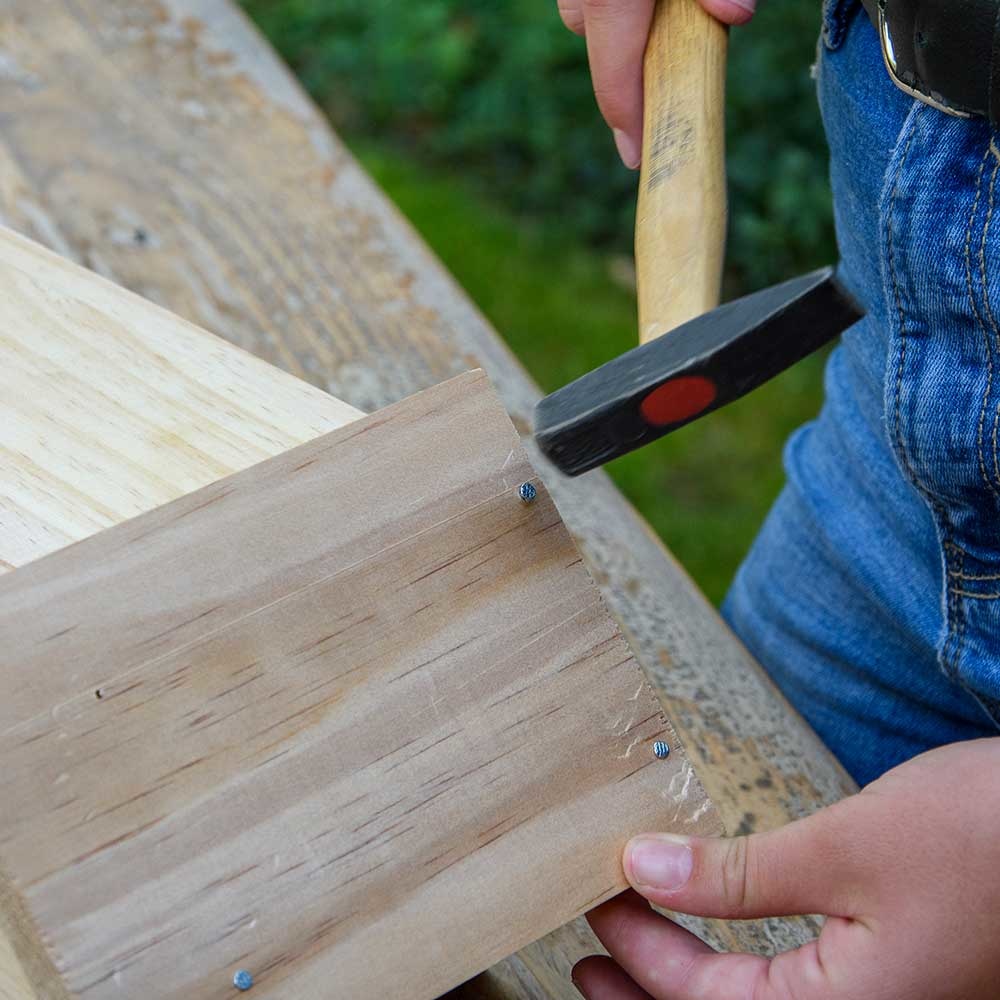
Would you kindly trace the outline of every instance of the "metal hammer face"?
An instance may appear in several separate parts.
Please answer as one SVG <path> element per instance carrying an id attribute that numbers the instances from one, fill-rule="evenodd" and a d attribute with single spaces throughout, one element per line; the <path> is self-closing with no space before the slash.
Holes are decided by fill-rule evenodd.
<path id="1" fill-rule="evenodd" d="M 863 311 L 837 280 L 832 268 L 826 268 L 752 294 L 719 307 L 684 324 L 667 334 L 628 352 L 539 401 L 535 411 L 535 437 L 543 453 L 564 473 L 575 476 L 638 448 L 738 398 L 827 343 L 863 316 Z"/>

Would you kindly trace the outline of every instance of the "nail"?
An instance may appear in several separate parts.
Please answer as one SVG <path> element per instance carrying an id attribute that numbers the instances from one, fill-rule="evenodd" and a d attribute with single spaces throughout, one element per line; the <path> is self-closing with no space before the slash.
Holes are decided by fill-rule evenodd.
<path id="1" fill-rule="evenodd" d="M 633 170 L 638 167 L 641 159 L 641 148 L 633 138 L 620 129 L 614 129 L 613 134 L 615 143 L 621 158 L 626 167 Z"/>
<path id="2" fill-rule="evenodd" d="M 756 4 L 756 0 L 730 0 L 734 5 L 746 11 L 750 14 L 755 13 Z"/>
<path id="3" fill-rule="evenodd" d="M 693 854 L 686 840 L 665 835 L 636 837 L 626 847 L 626 865 L 632 881 L 637 885 L 667 891 L 678 891 L 689 881 L 693 870 Z"/>

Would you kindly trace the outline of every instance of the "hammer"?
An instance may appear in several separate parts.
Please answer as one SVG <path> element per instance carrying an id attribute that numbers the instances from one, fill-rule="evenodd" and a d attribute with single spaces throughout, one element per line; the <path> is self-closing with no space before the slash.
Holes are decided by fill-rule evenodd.
<path id="1" fill-rule="evenodd" d="M 576 476 L 660 437 L 744 395 L 840 334 L 864 314 L 829 267 L 718 306 L 726 222 L 724 143 L 724 101 L 727 30 L 694 0 L 660 0 L 656 7 L 644 61 L 644 130 L 635 240 L 640 345 L 539 401 L 535 411 L 535 437 L 543 453 L 563 472 Z"/>

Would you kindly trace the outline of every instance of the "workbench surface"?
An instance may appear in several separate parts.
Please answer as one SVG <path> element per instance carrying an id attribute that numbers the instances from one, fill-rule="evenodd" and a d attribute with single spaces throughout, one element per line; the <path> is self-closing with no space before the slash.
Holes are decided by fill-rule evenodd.
<path id="1" fill-rule="evenodd" d="M 0 115 L 0 214 L 2 221 L 363 410 L 373 410 L 472 367 L 485 367 L 522 434 L 528 436 L 537 389 L 497 335 L 383 195 L 369 181 L 270 49 L 229 0 L 14 0 L 0 10 Z M 827 750 L 781 697 L 678 565 L 601 471 L 568 481 L 531 453 L 638 658 L 661 693 L 668 712 L 732 834 L 770 828 L 850 793 L 854 786 Z M 454 993 L 473 998 L 573 997 L 568 968 L 596 945 L 583 922 L 576 922 L 517 954 Z M 800 943 L 816 931 L 808 919 L 731 923 L 689 920 L 688 924 L 718 947 L 770 951 Z M 0 934 L 0 999 L 24 998 L 11 944 Z"/>

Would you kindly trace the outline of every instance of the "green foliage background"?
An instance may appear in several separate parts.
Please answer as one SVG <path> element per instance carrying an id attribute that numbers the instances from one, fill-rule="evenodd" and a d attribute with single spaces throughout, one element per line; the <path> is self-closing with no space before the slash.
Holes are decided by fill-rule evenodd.
<path id="1" fill-rule="evenodd" d="M 340 132 L 498 328 L 546 391 L 557 386 L 635 344 L 634 300 L 626 275 L 634 217 L 635 176 L 621 167 L 592 97 L 583 42 L 563 28 L 553 0 L 244 0 L 244 7 L 273 42 Z M 725 293 L 733 296 L 835 260 L 825 150 L 810 71 L 819 24 L 819 0 L 768 0 L 749 27 L 732 30 L 727 117 L 730 222 Z M 822 358 L 812 358 L 743 401 L 613 465 L 610 471 L 712 598 L 718 600 L 781 483 L 780 447 L 787 434 L 819 408 Z"/>

